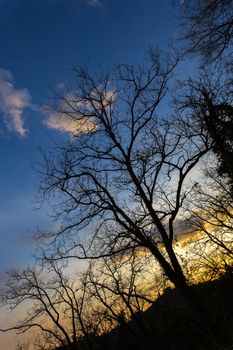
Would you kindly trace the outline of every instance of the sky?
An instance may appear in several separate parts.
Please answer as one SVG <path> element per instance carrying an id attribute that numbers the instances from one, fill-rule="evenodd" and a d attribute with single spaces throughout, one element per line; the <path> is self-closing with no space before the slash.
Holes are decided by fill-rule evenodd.
<path id="1" fill-rule="evenodd" d="M 149 46 L 157 46 L 166 50 L 175 30 L 174 11 L 171 0 L 5 0 L 0 0 L 0 159 L 1 163 L 0 186 L 0 285 L 4 278 L 4 272 L 13 267 L 21 267 L 30 263 L 32 254 L 35 247 L 32 237 L 32 232 L 37 226 L 46 227 L 51 223 L 46 205 L 37 211 L 35 199 L 39 185 L 39 174 L 33 169 L 40 158 L 39 147 L 47 148 L 53 144 L 53 140 L 64 138 L 68 129 L 63 125 L 53 124 L 41 107 L 48 102 L 53 88 L 58 89 L 65 84 L 74 84 L 72 67 L 87 64 L 94 70 L 99 66 L 105 69 L 119 63 L 137 64 L 142 61 Z M 5 350 L 13 350 L 13 345 L 9 343 L 3 345 Z"/>
<path id="2" fill-rule="evenodd" d="M 0 43 L 1 49 L 0 66 L 0 157 L 2 168 L 0 179 L 0 273 L 12 266 L 26 263 L 31 252 L 33 243 L 31 232 L 37 226 L 46 226 L 49 219 L 44 206 L 41 210 L 35 210 L 35 198 L 39 184 L 39 176 L 32 166 L 41 159 L 38 147 L 48 147 L 54 139 L 63 137 L 66 130 L 64 125 L 52 126 L 46 113 L 41 112 L 41 106 L 48 103 L 53 89 L 57 89 L 64 84 L 74 84 L 72 67 L 89 63 L 93 70 L 100 65 L 104 69 L 118 63 L 131 63 L 136 64 L 143 59 L 149 46 L 157 46 L 166 49 L 170 38 L 173 33 L 173 10 L 169 0 L 162 1 L 156 0 L 107 0 L 103 1 L 85 0 L 0 0 Z"/>

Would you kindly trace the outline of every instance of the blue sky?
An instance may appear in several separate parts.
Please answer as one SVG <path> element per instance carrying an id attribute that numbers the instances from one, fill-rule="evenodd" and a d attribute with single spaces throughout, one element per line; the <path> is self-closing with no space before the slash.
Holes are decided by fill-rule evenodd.
<path id="1" fill-rule="evenodd" d="M 46 122 L 46 115 L 40 112 L 40 106 L 47 102 L 48 97 L 51 93 L 49 86 L 56 88 L 63 83 L 73 84 L 72 67 L 90 62 L 90 68 L 95 69 L 99 65 L 104 69 L 118 63 L 139 63 L 145 55 L 149 45 L 166 49 L 170 38 L 174 33 L 174 10 L 169 0 L 34 0 L 0 0 L 0 7 L 0 156 L 1 165 L 0 186 L 0 273 L 13 266 L 21 266 L 30 261 L 30 256 L 33 251 L 34 245 L 29 232 L 38 225 L 46 227 L 49 221 L 46 206 L 38 211 L 33 210 L 34 205 L 33 201 L 39 184 L 39 176 L 32 168 L 31 164 L 37 161 L 40 157 L 38 150 L 38 146 L 48 147 L 54 139 L 65 136 L 60 131 L 49 128 Z"/>
<path id="2" fill-rule="evenodd" d="M 37 191 L 39 184 L 39 176 L 31 166 L 40 160 L 39 146 L 46 148 L 52 145 L 52 140 L 66 137 L 66 133 L 48 126 L 49 116 L 41 112 L 41 105 L 46 104 L 51 93 L 50 86 L 56 89 L 64 83 L 73 85 L 74 81 L 71 69 L 76 65 L 83 65 L 89 62 L 90 69 L 95 70 L 99 65 L 104 69 L 119 63 L 137 64 L 142 61 L 149 46 L 158 46 L 162 49 L 166 49 L 175 31 L 173 0 L 6 0 L 0 0 L 0 160 L 1 164 L 0 185 L 0 286 L 6 270 L 12 267 L 20 267 L 33 261 L 31 256 L 35 248 L 31 233 L 37 226 L 46 227 L 50 224 L 48 207 L 44 206 L 39 210 L 34 210 Z M 11 334 L 1 335 L 0 346 L 6 350 L 13 350 L 16 341 Z M 5 326 L 6 316 L 2 314 L 0 320 Z"/>

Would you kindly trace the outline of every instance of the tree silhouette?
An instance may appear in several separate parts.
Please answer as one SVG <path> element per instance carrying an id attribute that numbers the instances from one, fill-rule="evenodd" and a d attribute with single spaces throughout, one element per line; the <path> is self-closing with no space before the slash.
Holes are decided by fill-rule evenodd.
<path id="1" fill-rule="evenodd" d="M 9 306 L 10 310 L 14 310 L 24 305 L 25 315 L 18 323 L 0 331 L 5 332 L 12 330 L 16 330 L 19 335 L 32 329 L 36 329 L 40 335 L 36 340 L 35 346 L 39 349 L 53 349 L 59 345 L 62 345 L 63 349 L 74 349 L 80 337 L 86 336 L 86 348 L 90 349 L 88 341 L 88 333 L 87 331 L 89 323 L 87 313 L 89 308 L 84 305 L 86 302 L 86 283 L 73 282 L 64 274 L 64 266 L 60 266 L 54 262 L 50 262 L 46 269 L 32 268 L 28 268 L 21 271 L 17 270 L 13 270 L 8 273 L 9 278 L 5 288 L 1 292 L 1 305 Z"/>
<path id="2" fill-rule="evenodd" d="M 95 304 L 100 306 L 96 309 L 97 318 L 103 318 L 105 325 L 109 322 L 110 324 L 110 328 L 126 322 L 131 319 L 135 320 L 136 324 L 142 328 L 138 315 L 152 304 L 157 296 L 158 291 L 161 290 L 161 286 L 158 286 L 158 290 L 155 295 L 155 282 L 151 275 L 151 271 L 147 270 L 152 267 L 147 261 L 152 257 L 141 252 L 137 254 L 131 254 L 126 256 L 114 258 L 114 257 L 105 258 L 96 264 L 92 263 L 87 271 L 89 293 L 93 298 Z M 147 284 L 142 283 L 146 277 L 147 281 Z"/>
<path id="3" fill-rule="evenodd" d="M 41 269 L 30 268 L 20 271 L 9 271 L 9 278 L 5 289 L 1 291 L 1 303 L 13 310 L 24 307 L 25 313 L 23 318 L 9 327 L 0 331 L 7 332 L 14 330 L 21 334 L 36 329 L 35 340 L 30 339 L 36 349 L 40 350 L 63 349 L 79 349 L 92 350 L 97 343 L 100 336 L 109 332 L 115 327 L 124 326 L 125 332 L 134 336 L 130 340 L 135 339 L 143 345 L 149 340 L 149 335 L 140 317 L 142 311 L 152 304 L 156 296 L 154 292 L 154 281 L 151 282 L 149 287 L 142 284 L 146 271 L 148 275 L 152 272 L 146 270 L 151 266 L 145 261 L 149 258 L 133 254 L 126 256 L 115 258 L 105 258 L 100 262 L 92 261 L 86 271 L 72 277 L 65 274 L 67 266 L 50 261 Z M 18 349 L 29 348 L 29 342 L 24 344 L 18 344 Z M 133 320 L 133 326 L 129 327 L 127 323 L 130 319 Z"/>
<path id="4" fill-rule="evenodd" d="M 200 72 L 199 79 L 190 79 L 184 83 L 185 88 L 184 89 L 185 92 L 178 102 L 180 108 L 189 108 L 195 110 L 202 125 L 208 133 L 212 144 L 211 148 L 217 157 L 217 165 L 216 170 L 220 176 L 228 178 L 229 185 L 233 188 L 233 109 L 232 100 L 233 102 L 232 87 L 232 74 L 224 68 L 217 73 L 210 69 L 202 69 Z"/>
<path id="5" fill-rule="evenodd" d="M 232 269 L 233 261 L 233 217 L 232 194 L 226 179 L 216 174 L 216 166 L 212 165 L 212 168 L 209 164 L 206 168 L 206 178 L 204 184 L 198 184 L 193 194 L 196 200 L 197 205 L 194 211 L 191 202 L 188 211 L 188 220 L 190 228 L 197 233 L 198 238 L 192 245 L 193 258 L 195 262 L 190 259 L 189 264 L 194 268 L 191 270 L 196 270 L 195 274 L 204 280 L 210 280 L 222 277 Z"/>
<path id="6" fill-rule="evenodd" d="M 44 258 L 60 259 L 66 257 L 88 258 L 110 256 L 123 251 L 131 251 L 139 247 L 143 247 L 150 251 L 172 283 L 180 289 L 184 295 L 189 294 L 187 282 L 173 248 L 174 233 L 174 224 L 181 212 L 183 204 L 192 191 L 187 179 L 192 170 L 210 147 L 206 131 L 200 128 L 199 121 L 193 117 L 175 110 L 167 117 L 157 115 L 168 102 L 169 79 L 177 63 L 158 51 L 151 51 L 149 58 L 145 63 L 137 68 L 129 65 L 120 65 L 100 77 L 93 77 L 85 70 L 76 68 L 75 72 L 78 82 L 78 87 L 59 97 L 52 111 L 59 118 L 64 118 L 76 125 L 70 141 L 58 148 L 58 152 L 44 153 L 43 179 L 41 185 L 42 200 L 54 198 L 55 217 L 61 225 L 55 232 L 39 232 L 37 237 L 49 240 L 52 255 L 44 254 Z"/>
<path id="7" fill-rule="evenodd" d="M 182 38 L 187 44 L 186 52 L 201 56 L 204 60 L 204 66 L 214 64 L 210 74 L 216 77 L 215 80 L 218 80 L 217 84 L 210 86 L 210 78 L 205 79 L 204 83 L 199 84 L 199 93 L 201 89 L 201 100 L 203 100 L 203 96 L 208 107 L 209 113 L 203 120 L 213 140 L 213 150 L 218 158 L 219 164 L 218 171 L 221 176 L 228 176 L 232 188 L 233 184 L 233 119 L 232 96 L 232 63 L 233 17 L 233 4 L 232 0 L 192 0 L 190 1 L 184 1 L 180 4 L 182 16 L 179 20 L 182 31 L 184 34 Z M 200 105 L 198 100 L 196 99 L 197 106 Z M 221 80 L 225 80 L 224 84 Z"/>
<path id="8" fill-rule="evenodd" d="M 187 51 L 196 54 L 201 55 L 206 63 L 220 61 L 222 58 L 224 53 L 228 52 L 227 49 L 231 47 L 233 36 L 233 4 L 232 0 L 190 0 L 182 2 L 180 6 L 182 14 L 182 18 L 179 20 L 183 34 L 182 38 L 188 45 Z"/>

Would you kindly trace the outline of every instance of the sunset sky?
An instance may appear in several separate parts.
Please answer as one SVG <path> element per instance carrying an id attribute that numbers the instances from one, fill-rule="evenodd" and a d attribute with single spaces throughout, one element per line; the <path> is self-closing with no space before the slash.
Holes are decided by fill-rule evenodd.
<path id="1" fill-rule="evenodd" d="M 65 84 L 71 85 L 75 82 L 71 71 L 74 66 L 88 64 L 93 71 L 100 65 L 103 69 L 119 63 L 137 64 L 142 61 L 149 46 L 159 46 L 162 50 L 167 48 L 175 29 L 174 12 L 171 0 L 26 0 L 0 0 L 0 144 L 1 173 L 0 178 L 0 283 L 4 278 L 4 272 L 11 267 L 21 267 L 30 262 L 34 247 L 32 232 L 37 226 L 46 227 L 49 222 L 46 205 L 39 210 L 34 210 L 36 206 L 35 199 L 39 183 L 39 174 L 32 168 L 40 159 L 39 146 L 48 147 L 56 139 L 66 137 L 65 126 L 51 124 L 49 116 L 42 112 L 41 106 L 47 103 L 52 89 L 59 89 Z M 5 350 L 13 349 L 10 344 Z"/>
<path id="2" fill-rule="evenodd" d="M 100 65 L 104 69 L 118 63 L 137 63 L 142 60 L 149 45 L 166 49 L 174 30 L 174 10 L 169 0 L 162 1 L 154 0 L 100 0 L 0 0 L 0 43 L 1 47 L 0 64 L 0 152 L 1 162 L 0 191 L 1 195 L 0 208 L 0 274 L 11 266 L 20 266 L 28 261 L 33 248 L 33 242 L 30 232 L 37 226 L 46 226 L 48 219 L 45 207 L 40 210 L 34 211 L 35 204 L 34 200 L 39 182 L 39 175 L 31 168 L 40 157 L 38 146 L 46 147 L 52 143 L 52 139 L 64 137 L 61 125 L 58 130 L 51 128 L 48 117 L 41 111 L 41 105 L 46 104 L 51 93 L 50 87 L 58 89 L 65 83 L 70 84 L 74 83 L 71 69 L 76 65 L 82 65 L 88 63 L 92 70 Z"/>

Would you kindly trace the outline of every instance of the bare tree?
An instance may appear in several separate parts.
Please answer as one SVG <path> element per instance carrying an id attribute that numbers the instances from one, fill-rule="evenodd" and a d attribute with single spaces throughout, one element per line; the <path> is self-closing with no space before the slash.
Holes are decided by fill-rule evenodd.
<path id="1" fill-rule="evenodd" d="M 95 331 L 97 335 L 118 331 L 124 335 L 131 346 L 140 346 L 146 348 L 150 342 L 152 335 L 147 329 L 148 325 L 143 318 L 143 312 L 150 306 L 151 306 L 157 297 L 157 292 L 155 295 L 155 282 L 153 278 L 156 268 L 152 263 L 150 254 L 141 251 L 139 252 L 121 256 L 104 258 L 103 261 L 92 262 L 87 272 L 88 280 L 88 290 L 94 307 L 92 315 L 94 326 L 99 325 Z M 149 270 L 154 267 L 154 271 Z M 120 338 L 118 341 L 123 342 Z"/>
<path id="2" fill-rule="evenodd" d="M 91 76 L 87 71 L 80 69 L 75 70 L 78 81 L 78 87 L 61 97 L 51 113 L 61 120 L 70 121 L 75 128 L 70 141 L 49 154 L 44 154 L 43 180 L 41 186 L 42 199 L 54 199 L 55 217 L 61 226 L 54 232 L 39 232 L 39 238 L 47 239 L 53 249 L 52 259 L 58 259 L 66 257 L 88 258 L 109 256 L 124 251 L 131 251 L 139 247 L 147 248 L 159 263 L 168 278 L 176 286 L 187 296 L 189 291 L 186 279 L 173 248 L 174 233 L 174 224 L 181 213 L 184 202 L 192 191 L 187 179 L 201 158 L 208 152 L 210 147 L 207 133 L 192 116 L 171 115 L 166 118 L 158 115 L 159 108 L 164 110 L 168 101 L 168 82 L 177 62 L 166 57 L 157 51 L 152 51 L 148 61 L 138 68 L 128 65 L 120 65 L 100 78 Z M 47 253 L 43 258 L 50 258 Z"/>
<path id="3" fill-rule="evenodd" d="M 182 38 L 184 40 L 188 43 L 188 52 L 201 55 L 204 59 L 204 61 L 208 63 L 221 60 L 224 53 L 231 51 L 231 47 L 233 38 L 233 4 L 232 0 L 185 0 L 183 1 L 179 1 L 181 11 L 183 15 L 182 19 L 180 20 L 182 31 L 185 33 Z"/>
<path id="4" fill-rule="evenodd" d="M 212 165 L 212 167 L 208 166 L 206 170 L 206 181 L 202 184 L 197 184 L 194 195 L 198 204 L 194 210 L 191 204 L 189 210 L 190 215 L 188 218 L 190 226 L 197 234 L 198 238 L 193 246 L 193 255 L 196 262 L 191 261 L 190 263 L 198 270 L 199 280 L 201 277 L 201 270 L 204 277 L 204 279 L 213 279 L 224 275 L 232 270 L 233 262 L 233 217 L 232 194 L 231 190 L 226 180 L 216 174 L 216 166 Z"/>
<path id="5" fill-rule="evenodd" d="M 41 334 L 36 340 L 36 347 L 39 349 L 53 349 L 59 345 L 62 345 L 63 349 L 74 349 L 79 338 L 87 335 L 87 331 L 85 327 L 85 320 L 88 316 L 83 314 L 87 311 L 84 305 L 86 301 L 86 287 L 85 283 L 79 284 L 71 281 L 64 275 L 63 270 L 64 266 L 59 266 L 51 261 L 48 271 L 32 268 L 28 268 L 22 271 L 10 271 L 8 281 L 4 290 L 1 291 L 1 303 L 9 306 L 11 310 L 24 306 L 25 312 L 25 316 L 16 324 L 0 331 L 5 332 L 12 330 L 16 330 L 19 335 L 35 328 Z M 47 274 L 54 276 L 51 278 Z"/>
<path id="6" fill-rule="evenodd" d="M 103 318 L 105 324 L 110 321 L 110 330 L 114 326 L 124 323 L 132 319 L 141 326 L 139 314 L 151 305 L 156 298 L 159 291 L 155 293 L 155 284 L 150 277 L 152 271 L 147 271 L 150 265 L 145 261 L 151 257 L 147 255 L 139 257 L 143 254 L 142 250 L 139 254 L 129 254 L 129 256 L 104 258 L 104 262 L 90 265 L 88 272 L 88 282 L 89 294 L 93 296 L 94 304 L 99 305 L 96 311 L 98 318 Z"/>
<path id="7" fill-rule="evenodd" d="M 52 260 L 47 262 L 46 269 L 28 268 L 22 271 L 9 271 L 9 278 L 5 289 L 1 291 L 1 302 L 12 310 L 23 307 L 26 311 L 23 319 L 9 327 L 0 331 L 5 332 L 16 330 L 19 335 L 35 328 L 35 339 L 30 339 L 36 349 L 40 350 L 65 349 L 74 349 L 78 348 L 91 350 L 98 341 L 98 337 L 109 332 L 117 326 L 125 326 L 126 334 L 130 333 L 133 337 L 144 344 L 148 337 L 146 329 L 141 318 L 141 312 L 155 301 L 153 272 L 147 270 L 152 267 L 150 257 L 141 251 L 136 254 L 124 255 L 115 259 L 111 257 L 97 262 L 91 262 L 89 268 L 84 272 L 72 277 L 65 274 L 66 265 L 60 265 Z M 28 344 L 18 344 L 19 349 L 29 346 Z M 133 326 L 129 327 L 126 323 L 133 319 Z M 147 283 L 143 284 L 144 278 L 147 278 Z M 134 327 L 138 327 L 136 332 Z"/>
<path id="8" fill-rule="evenodd" d="M 226 269 L 226 260 L 231 266 L 232 262 L 232 227 L 232 159 L 233 150 L 232 137 L 232 99 L 231 76 L 227 75 L 225 71 L 216 73 L 208 69 L 203 69 L 198 80 L 190 79 L 182 83 L 182 93 L 178 98 L 176 95 L 176 103 L 180 111 L 184 110 L 188 111 L 199 118 L 200 126 L 208 131 L 212 149 L 202 166 L 202 179 L 196 179 L 192 197 L 186 201 L 188 211 L 187 218 L 190 227 L 193 226 L 193 231 L 198 231 L 201 236 L 198 239 L 195 250 L 200 260 L 200 264 L 191 262 L 201 272 L 200 265 L 205 265 L 210 267 L 210 262 L 214 261 L 213 256 L 219 256 L 213 265 L 212 273 L 216 276 L 217 266 L 222 266 L 221 270 Z"/>

